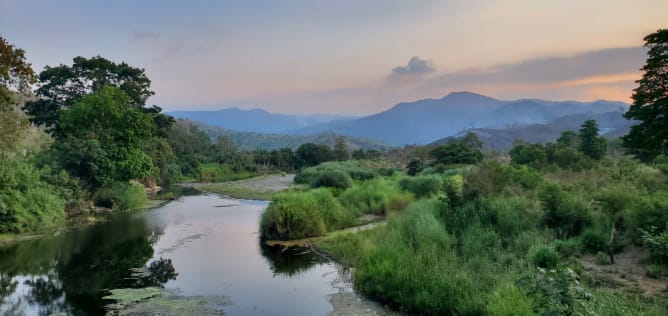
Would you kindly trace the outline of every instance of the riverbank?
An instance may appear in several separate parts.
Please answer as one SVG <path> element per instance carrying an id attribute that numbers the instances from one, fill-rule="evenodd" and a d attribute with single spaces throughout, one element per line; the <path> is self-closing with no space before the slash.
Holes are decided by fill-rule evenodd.
<path id="1" fill-rule="evenodd" d="M 291 188 L 300 187 L 294 184 L 294 174 L 274 174 L 272 175 L 265 175 L 242 180 L 218 183 L 182 183 L 178 185 L 197 189 L 206 192 L 222 194 L 233 198 L 253 200 L 259 200 L 270 201 L 273 195 L 277 192 Z"/>

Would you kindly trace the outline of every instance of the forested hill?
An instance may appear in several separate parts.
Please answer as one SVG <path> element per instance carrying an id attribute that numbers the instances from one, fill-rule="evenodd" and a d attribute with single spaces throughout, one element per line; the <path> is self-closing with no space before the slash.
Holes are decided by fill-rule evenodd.
<path id="1" fill-rule="evenodd" d="M 622 112 L 616 111 L 604 113 L 584 113 L 568 115 L 553 119 L 545 123 L 515 126 L 504 128 L 477 128 L 468 130 L 465 132 L 474 132 L 484 144 L 485 148 L 498 150 L 504 152 L 510 149 L 515 141 L 520 140 L 531 143 L 538 143 L 542 144 L 555 141 L 563 132 L 568 130 L 577 131 L 583 123 L 587 120 L 593 119 L 598 123 L 601 130 L 601 135 L 608 139 L 615 139 L 627 134 L 630 128 L 635 122 L 625 119 Z M 464 131 L 453 136 L 442 138 L 430 144 L 435 145 L 439 145 L 447 143 L 450 139 L 463 137 L 465 133 Z"/>
<path id="2" fill-rule="evenodd" d="M 429 99 L 399 104 L 384 112 L 350 121 L 334 122 L 308 127 L 294 132 L 304 134 L 310 134 L 328 131 L 344 135 L 377 139 L 396 146 L 411 144 L 427 144 L 444 137 L 453 136 L 465 130 L 473 128 L 496 128 L 543 123 L 556 118 L 568 115 L 588 113 L 596 114 L 614 111 L 626 111 L 627 105 L 621 102 L 604 101 L 588 102 L 562 101 L 550 101 L 534 99 L 526 99 L 510 101 L 504 101 L 469 92 L 454 92 L 440 99 Z"/>
<path id="3" fill-rule="evenodd" d="M 295 149 L 301 145 L 307 143 L 311 143 L 325 145 L 333 147 L 337 139 L 340 135 L 330 132 L 324 132 L 312 135 L 291 135 L 271 133 L 263 133 L 247 132 L 230 130 L 196 121 L 182 119 L 178 119 L 177 124 L 195 125 L 206 134 L 214 141 L 220 136 L 229 136 L 239 150 L 254 150 L 258 149 L 271 150 L 275 150 L 285 148 L 290 148 Z M 380 150 L 391 147 L 383 142 L 374 140 L 357 137 L 345 137 L 347 145 L 350 150 L 355 150 L 359 149 L 368 150 Z"/>
<path id="4" fill-rule="evenodd" d="M 208 111 L 175 111 L 166 113 L 176 118 L 188 119 L 204 123 L 211 126 L 220 127 L 230 130 L 245 132 L 266 133 L 283 133 L 293 130 L 334 121 L 355 119 L 351 116 L 331 115 L 297 115 L 273 113 L 260 109 L 256 109 L 246 110 L 233 107 L 225 109 Z"/>

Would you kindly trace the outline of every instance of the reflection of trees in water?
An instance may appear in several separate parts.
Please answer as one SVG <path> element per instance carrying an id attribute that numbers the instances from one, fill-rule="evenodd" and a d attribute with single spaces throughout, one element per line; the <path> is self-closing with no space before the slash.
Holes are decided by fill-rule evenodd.
<path id="1" fill-rule="evenodd" d="M 268 246 L 261 242 L 260 246 L 262 256 L 266 259 L 270 266 L 273 273 L 290 277 L 306 272 L 316 265 L 328 261 L 322 257 L 311 252 L 308 248 L 298 247 L 283 248 L 279 246 Z"/>
<path id="2" fill-rule="evenodd" d="M 101 298 L 107 289 L 136 286 L 136 280 L 131 279 L 131 268 L 144 267 L 153 254 L 152 244 L 162 235 L 162 230 L 150 229 L 144 219 L 128 214 L 122 214 L 108 222 L 70 231 L 55 237 L 21 242 L 0 250 L 0 305 L 5 304 L 2 299 L 17 291 L 16 281 L 12 281 L 14 276 L 29 275 L 38 276 L 22 284 L 30 288 L 26 293 L 25 302 L 43 307 L 54 312 L 67 309 L 76 315 L 104 314 L 104 303 Z M 153 283 L 163 283 L 176 277 L 177 273 L 169 259 L 161 259 L 153 262 L 149 267 L 153 273 L 151 277 Z M 12 307 L 4 305 L 3 310 Z M 67 298 L 66 305 L 63 297 Z"/>
<path id="3" fill-rule="evenodd" d="M 178 275 L 172 263 L 172 259 L 160 258 L 152 262 L 146 267 L 137 269 L 133 269 L 134 273 L 132 278 L 136 283 L 129 287 L 141 288 L 146 287 L 162 287 L 163 284 L 171 280 L 175 280 Z"/>

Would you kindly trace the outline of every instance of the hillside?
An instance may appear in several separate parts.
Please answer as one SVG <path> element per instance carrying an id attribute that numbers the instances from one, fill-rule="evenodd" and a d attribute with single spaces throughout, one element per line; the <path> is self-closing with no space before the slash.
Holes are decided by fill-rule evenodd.
<path id="1" fill-rule="evenodd" d="M 627 133 L 630 126 L 633 125 L 633 121 L 626 120 L 619 111 L 602 113 L 584 113 L 568 115 L 556 118 L 541 124 L 534 124 L 503 128 L 477 128 L 469 130 L 477 134 L 484 143 L 486 148 L 502 151 L 506 151 L 512 147 L 513 142 L 519 139 L 532 143 L 545 143 L 555 141 L 560 135 L 564 131 L 570 130 L 577 131 L 585 120 L 591 119 L 596 120 L 603 136 L 610 139 L 617 138 Z M 434 145 L 443 144 L 453 137 L 461 137 L 466 132 L 462 132 L 453 136 L 440 139 L 432 143 Z"/>
<path id="2" fill-rule="evenodd" d="M 312 135 L 290 135 L 270 133 L 261 133 L 234 131 L 198 122 L 187 120 L 178 120 L 190 124 L 195 124 L 201 130 L 214 140 L 218 137 L 224 135 L 230 136 L 239 150 L 249 150 L 262 149 L 271 150 L 285 148 L 296 148 L 305 143 L 313 143 L 334 146 L 336 138 L 341 136 L 330 132 L 325 132 Z M 347 143 L 350 150 L 362 149 L 366 150 L 371 149 L 380 150 L 391 147 L 382 142 L 358 137 L 353 137 L 345 136 Z"/>
<path id="3" fill-rule="evenodd" d="M 237 108 L 229 108 L 225 109 L 212 111 L 175 111 L 166 113 L 176 118 L 187 119 L 204 123 L 210 125 L 236 131 L 262 133 L 283 133 L 287 131 L 340 120 L 347 120 L 355 118 L 351 116 L 325 115 L 295 115 L 271 113 L 261 109 L 244 110 Z"/>
<path id="4" fill-rule="evenodd" d="M 512 126 L 543 123 L 562 116 L 584 113 L 596 114 L 617 111 L 627 106 L 621 102 L 602 101 L 590 102 L 560 101 L 550 101 L 531 99 L 504 101 L 469 92 L 454 92 L 441 99 L 429 99 L 405 103 L 400 103 L 388 110 L 377 114 L 349 121 L 339 121 L 322 124 L 296 130 L 297 134 L 309 134 L 327 131 L 339 134 L 377 139 L 396 146 L 411 144 L 427 144 L 443 137 L 450 136 L 472 128 L 499 128 Z"/>

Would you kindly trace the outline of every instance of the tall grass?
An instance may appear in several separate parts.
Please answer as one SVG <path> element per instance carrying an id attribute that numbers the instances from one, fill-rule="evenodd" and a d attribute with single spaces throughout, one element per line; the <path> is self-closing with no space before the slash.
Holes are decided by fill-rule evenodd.
<path id="1" fill-rule="evenodd" d="M 335 199 L 329 190 L 323 188 L 299 192 L 295 191 L 283 192 L 274 195 L 272 202 L 262 215 L 260 223 L 260 235 L 264 239 L 290 240 L 323 235 L 331 231 L 354 225 L 356 221 L 356 214 L 341 207 L 340 203 Z"/>
<path id="2" fill-rule="evenodd" d="M 334 174 L 345 173 L 352 179 L 362 181 L 371 179 L 377 177 L 378 173 L 372 169 L 363 161 L 343 161 L 341 162 L 328 162 L 312 167 L 306 168 L 299 172 L 295 178 L 294 181 L 299 184 L 307 184 L 312 185 L 317 179 L 325 174 Z"/>
<path id="3" fill-rule="evenodd" d="M 399 211 L 403 209 L 413 200 L 413 196 L 408 193 L 400 191 L 396 182 L 388 179 L 375 179 L 364 182 L 359 185 L 345 191 L 340 195 L 339 199 L 344 207 L 354 211 L 358 214 L 369 214 L 384 215 L 393 212 Z"/>

